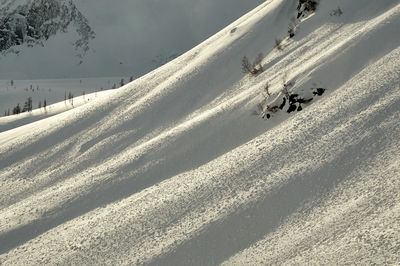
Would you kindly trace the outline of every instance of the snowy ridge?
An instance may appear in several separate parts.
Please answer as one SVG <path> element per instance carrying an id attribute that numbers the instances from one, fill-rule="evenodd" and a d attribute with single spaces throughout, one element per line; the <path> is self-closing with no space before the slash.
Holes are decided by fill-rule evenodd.
<path id="1" fill-rule="evenodd" d="M 400 5 L 395 1 L 322 1 L 316 13 L 301 22 L 293 39 L 285 38 L 283 51 L 274 50 L 275 38 L 284 38 L 298 1 L 272 0 L 262 5 L 187 53 L 124 87 L 76 108 L 42 120 L 0 133 L 0 263 L 5 265 L 48 264 L 98 264 L 211 265 L 223 263 L 228 265 L 283 264 L 336 264 L 359 263 L 395 264 L 399 262 L 400 172 L 399 132 L 400 124 L 400 38 L 396 33 L 400 24 Z M 281 92 L 283 76 L 294 83 L 293 92 L 310 93 L 310 88 L 320 86 L 328 89 L 324 95 L 315 99 L 299 113 L 276 112 L 268 122 L 253 114 L 260 102 L 265 84 L 270 83 L 271 100 Z M 240 63 L 243 55 L 253 58 L 260 52 L 264 52 L 263 73 L 253 77 L 241 73 Z M 341 17 L 328 16 L 339 5 L 343 12 Z"/>

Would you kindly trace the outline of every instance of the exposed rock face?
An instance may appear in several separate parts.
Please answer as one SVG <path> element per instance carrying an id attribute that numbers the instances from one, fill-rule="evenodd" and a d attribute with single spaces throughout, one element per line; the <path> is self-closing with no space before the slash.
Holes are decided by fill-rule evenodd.
<path id="1" fill-rule="evenodd" d="M 0 53 L 5 54 L 10 52 L 15 53 L 19 53 L 19 48 L 24 44 L 30 47 L 37 45 L 41 45 L 52 36 L 58 33 L 67 31 L 71 25 L 74 27 L 79 37 L 74 43 L 75 48 L 78 56 L 82 57 L 89 48 L 89 41 L 94 38 L 95 34 L 89 25 L 87 20 L 77 8 L 71 0 L 3 0 L 0 4 Z"/>

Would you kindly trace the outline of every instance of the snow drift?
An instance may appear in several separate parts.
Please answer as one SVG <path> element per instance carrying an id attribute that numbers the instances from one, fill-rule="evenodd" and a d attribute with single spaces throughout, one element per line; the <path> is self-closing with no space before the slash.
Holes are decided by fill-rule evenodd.
<path id="1" fill-rule="evenodd" d="M 398 28 L 400 24 L 400 4 L 394 0 L 370 1 L 321 1 L 316 12 L 298 22 L 294 38 L 287 37 L 288 25 L 297 12 L 298 1 L 275 0 L 266 2 L 192 50 L 160 68 L 115 91 L 72 110 L 7 131 L 0 133 L 0 262 L 5 265 L 48 264 L 99 264 L 210 265 L 223 263 L 228 265 L 259 264 L 337 264 L 358 263 L 394 264 L 400 262 L 400 177 L 399 129 L 400 125 L 400 54 Z M 281 97 L 283 83 L 292 82 L 291 93 L 308 94 L 313 87 L 326 88 L 326 92 L 298 112 L 278 111 L 268 121 L 255 114 L 259 103 Z M 242 74 L 240 63 L 243 57 L 254 58 L 261 52 L 265 55 L 261 63 L 264 71 L 255 76 Z M 275 48 L 275 38 L 282 38 L 282 52 Z M 267 82 L 271 99 L 262 94 Z M 329 15 L 339 7 L 342 12 L 341 16 Z"/>

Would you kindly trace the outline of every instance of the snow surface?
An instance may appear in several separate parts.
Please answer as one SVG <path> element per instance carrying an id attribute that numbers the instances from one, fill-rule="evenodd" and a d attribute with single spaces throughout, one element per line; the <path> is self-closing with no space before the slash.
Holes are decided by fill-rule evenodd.
<path id="1" fill-rule="evenodd" d="M 123 87 L 77 108 L 0 133 L 0 263 L 5 265 L 86 264 L 130 265 L 135 264 L 171 265 L 352 264 L 399 264 L 400 260 L 400 45 L 400 5 L 397 0 L 368 1 L 364 0 L 321 1 L 317 12 L 300 23 L 294 39 L 284 39 L 284 51 L 274 50 L 275 38 L 284 38 L 297 4 L 296 0 L 273 0 L 266 2 L 192 50 L 169 63 Z M 273 100 L 281 91 L 284 76 L 289 81 L 295 82 L 294 92 L 308 94 L 313 86 L 327 88 L 326 94 L 316 98 L 300 112 L 288 114 L 283 111 L 275 113 L 269 121 L 254 114 L 263 98 L 263 89 L 268 81 Z M 241 73 L 241 60 L 244 55 L 254 59 L 259 52 L 264 52 L 264 72 L 254 77 Z M 344 11 L 341 17 L 328 15 L 339 6 Z"/>

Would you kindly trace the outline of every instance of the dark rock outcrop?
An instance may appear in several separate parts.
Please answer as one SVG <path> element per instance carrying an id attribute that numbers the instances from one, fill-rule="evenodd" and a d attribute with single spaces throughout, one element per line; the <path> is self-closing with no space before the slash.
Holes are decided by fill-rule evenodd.
<path id="1" fill-rule="evenodd" d="M 319 1 L 315 0 L 299 0 L 299 3 L 297 7 L 298 15 L 297 13 L 297 18 L 306 17 L 312 13 L 314 13 L 319 3 Z"/>

